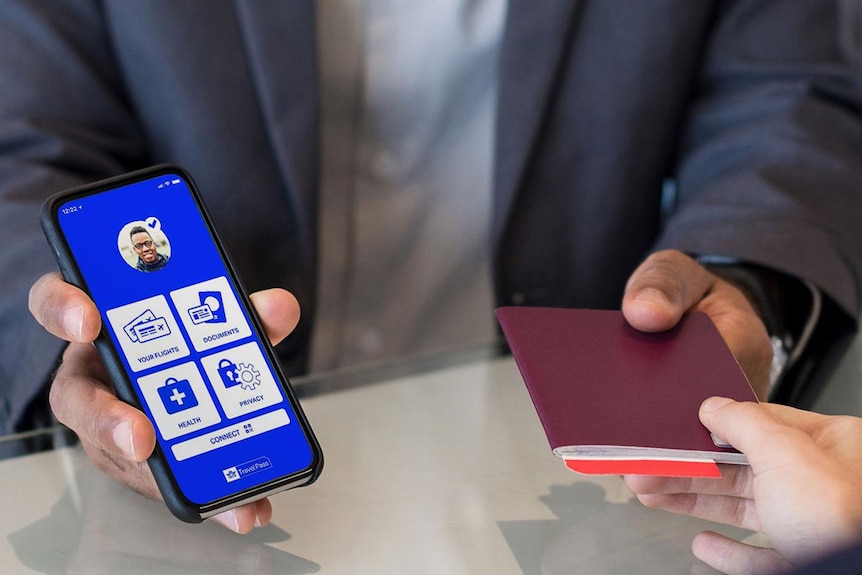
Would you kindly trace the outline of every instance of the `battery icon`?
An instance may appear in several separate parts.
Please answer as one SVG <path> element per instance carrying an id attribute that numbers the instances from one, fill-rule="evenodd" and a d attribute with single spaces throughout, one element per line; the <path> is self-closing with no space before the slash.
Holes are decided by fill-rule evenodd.
<path id="1" fill-rule="evenodd" d="M 173 184 L 178 184 L 180 183 L 180 179 L 175 179 L 170 182 Z"/>

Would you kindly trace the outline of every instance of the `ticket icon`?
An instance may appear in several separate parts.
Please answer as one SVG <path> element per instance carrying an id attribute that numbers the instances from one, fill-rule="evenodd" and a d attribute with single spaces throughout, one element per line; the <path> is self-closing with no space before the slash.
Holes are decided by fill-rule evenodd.
<path id="1" fill-rule="evenodd" d="M 164 317 L 157 317 L 151 309 L 147 309 L 124 326 L 123 330 L 132 342 L 143 343 L 166 336 L 171 334 L 170 326 Z"/>

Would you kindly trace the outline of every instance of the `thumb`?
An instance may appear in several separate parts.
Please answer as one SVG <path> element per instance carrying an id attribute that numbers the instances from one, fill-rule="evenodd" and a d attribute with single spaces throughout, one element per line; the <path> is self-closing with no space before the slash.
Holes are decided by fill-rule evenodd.
<path id="1" fill-rule="evenodd" d="M 768 405 L 751 401 L 739 402 L 724 397 L 712 397 L 703 402 L 699 414 L 701 422 L 715 435 L 746 455 L 753 471 L 757 472 L 763 468 L 776 466 L 781 467 L 792 462 L 799 452 L 809 442 L 802 440 L 809 436 L 801 430 L 784 423 L 771 412 Z"/>
<path id="2" fill-rule="evenodd" d="M 694 260 L 680 251 L 674 250 L 665 250 L 650 255 L 632 274 L 626 286 L 622 308 L 627 321 L 635 328 L 646 332 L 664 331 L 676 325 L 684 313 L 695 306 L 714 285 L 715 278 Z"/>

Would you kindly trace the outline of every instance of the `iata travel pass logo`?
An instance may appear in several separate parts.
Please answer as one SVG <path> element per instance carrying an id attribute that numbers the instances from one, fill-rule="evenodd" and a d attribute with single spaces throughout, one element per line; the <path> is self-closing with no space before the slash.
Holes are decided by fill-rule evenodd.
<path id="1" fill-rule="evenodd" d="M 268 457 L 260 457 L 260 458 L 231 467 L 222 470 L 224 477 L 227 482 L 232 482 L 251 474 L 271 468 L 272 464 Z"/>

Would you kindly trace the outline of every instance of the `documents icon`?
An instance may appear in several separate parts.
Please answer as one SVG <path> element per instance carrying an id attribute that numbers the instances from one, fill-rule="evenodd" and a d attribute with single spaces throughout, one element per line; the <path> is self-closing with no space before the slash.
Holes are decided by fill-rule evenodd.
<path id="1" fill-rule="evenodd" d="M 217 291 L 201 291 L 198 295 L 200 304 L 187 310 L 193 324 L 197 325 L 203 323 L 223 323 L 227 321 L 224 307 L 222 294 Z"/>
<path id="2" fill-rule="evenodd" d="M 169 325 L 164 317 L 157 317 L 152 310 L 147 309 L 124 326 L 123 329 L 127 336 L 134 342 L 139 343 L 143 343 L 163 337 L 172 334 Z"/>

